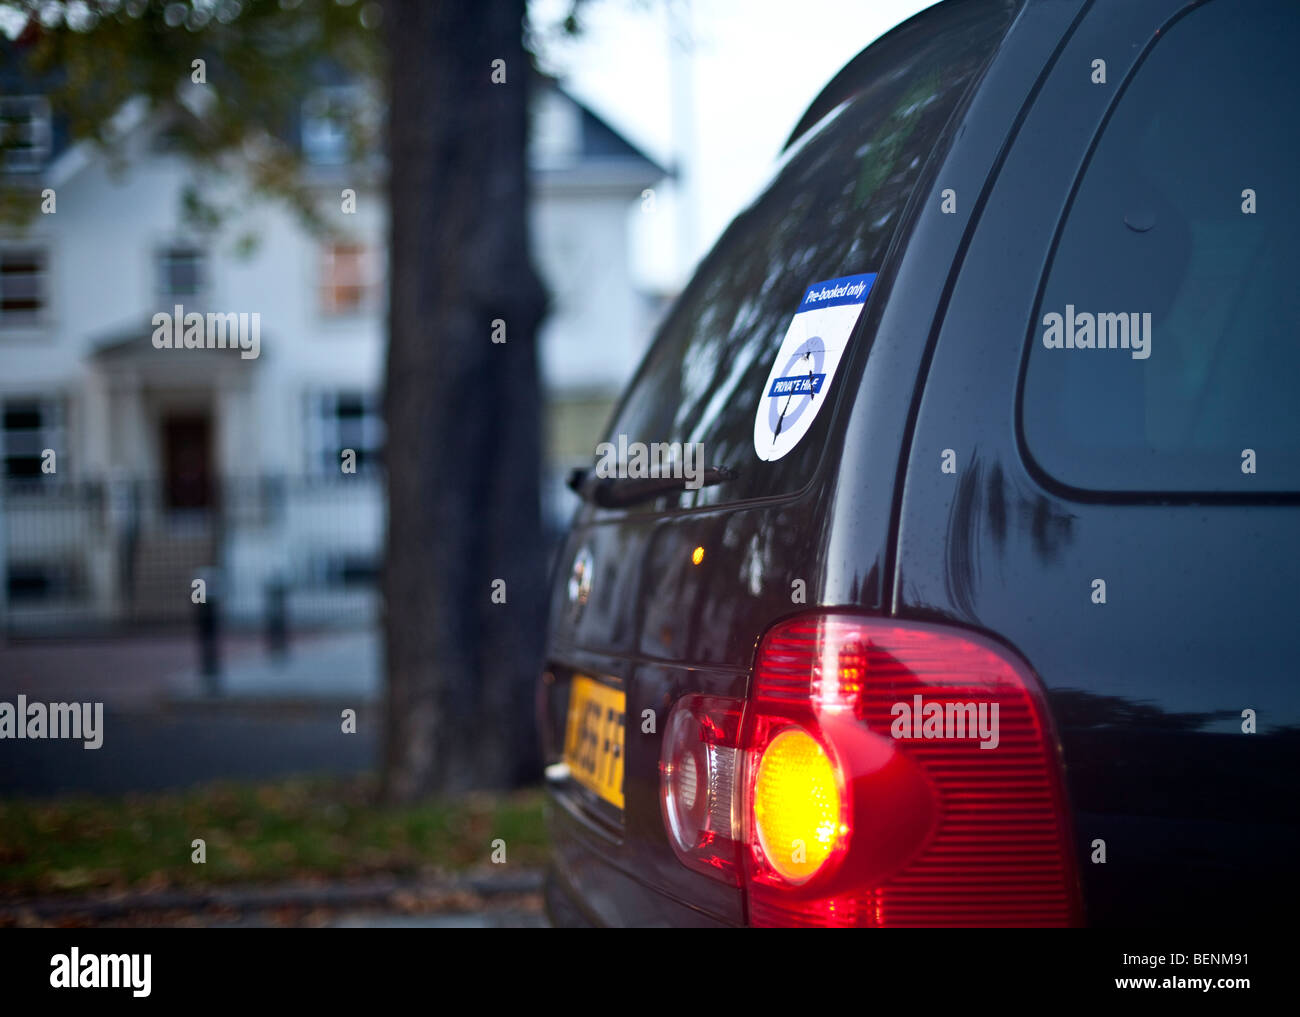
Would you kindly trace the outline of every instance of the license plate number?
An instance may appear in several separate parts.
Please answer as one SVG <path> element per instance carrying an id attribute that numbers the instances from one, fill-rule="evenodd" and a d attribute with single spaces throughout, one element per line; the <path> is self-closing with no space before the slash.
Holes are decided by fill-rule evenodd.
<path id="1" fill-rule="evenodd" d="M 620 810 L 625 806 L 623 793 L 625 692 L 582 675 L 575 675 L 571 681 L 564 752 L 564 759 L 574 780 Z"/>

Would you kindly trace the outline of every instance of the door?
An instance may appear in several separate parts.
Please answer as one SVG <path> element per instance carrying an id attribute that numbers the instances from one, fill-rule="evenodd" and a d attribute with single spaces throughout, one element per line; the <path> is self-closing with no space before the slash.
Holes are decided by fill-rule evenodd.
<path id="1" fill-rule="evenodd" d="M 169 509 L 205 509 L 211 506 L 213 493 L 211 441 L 211 421 L 207 415 L 175 415 L 165 418 L 163 425 L 164 504 Z"/>

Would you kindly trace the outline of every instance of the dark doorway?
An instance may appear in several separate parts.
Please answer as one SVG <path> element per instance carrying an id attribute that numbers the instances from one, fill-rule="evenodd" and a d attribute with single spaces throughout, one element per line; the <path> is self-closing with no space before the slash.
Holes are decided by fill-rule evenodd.
<path id="1" fill-rule="evenodd" d="M 211 422 L 208 416 L 168 416 L 163 422 L 164 497 L 166 506 L 171 509 L 200 509 L 210 507 L 212 500 Z"/>

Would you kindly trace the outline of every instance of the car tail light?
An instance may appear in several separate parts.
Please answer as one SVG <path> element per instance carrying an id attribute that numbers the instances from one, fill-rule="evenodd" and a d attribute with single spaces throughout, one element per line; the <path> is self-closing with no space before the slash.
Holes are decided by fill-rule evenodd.
<path id="1" fill-rule="evenodd" d="M 668 720 L 660 766 L 661 805 L 666 826 L 678 857 L 690 867 L 739 883 L 738 852 L 733 814 L 737 802 L 733 784 L 738 771 L 737 748 L 743 702 L 719 697 L 687 696 L 677 703 Z"/>
<path id="2" fill-rule="evenodd" d="M 711 798 L 707 864 L 698 850 L 674 844 L 687 864 L 731 878 L 738 869 L 753 925 L 1066 925 L 1079 920 L 1078 895 L 1057 754 L 1041 696 L 1027 668 L 998 645 L 972 634 L 937 626 L 830 613 L 800 616 L 773 627 L 759 643 L 748 701 L 686 698 L 674 713 L 665 747 L 685 759 L 683 745 L 713 738 L 711 786 L 734 788 L 731 829 L 723 829 L 721 803 Z M 711 736 L 697 735 L 688 720 L 673 728 L 679 713 L 710 719 Z M 682 789 L 692 783 L 672 763 Z M 739 712 L 738 735 L 727 736 Z"/>
<path id="3" fill-rule="evenodd" d="M 753 820 L 757 843 L 767 864 L 784 880 L 795 886 L 806 882 L 818 873 L 841 847 L 847 834 L 839 774 L 836 766 L 818 740 L 801 727 L 789 726 L 779 731 L 763 751 L 756 768 L 753 791 Z"/>

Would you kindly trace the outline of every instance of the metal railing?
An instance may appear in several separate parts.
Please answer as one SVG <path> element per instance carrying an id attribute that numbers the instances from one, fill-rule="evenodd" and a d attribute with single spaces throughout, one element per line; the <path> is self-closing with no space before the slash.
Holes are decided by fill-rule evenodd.
<path id="1" fill-rule="evenodd" d="M 0 626 L 12 633 L 45 628 L 59 630 L 192 620 L 197 596 L 219 602 L 222 616 L 234 624 L 258 624 L 278 610 L 292 627 L 370 622 L 375 616 L 377 572 L 382 553 L 385 519 L 382 477 L 374 473 L 328 477 L 228 477 L 219 479 L 205 506 L 176 507 L 166 485 L 154 478 L 66 481 L 50 477 L 0 481 Z"/>

